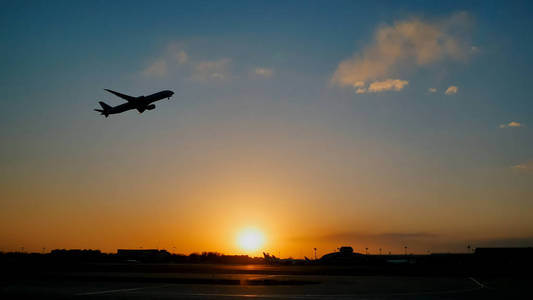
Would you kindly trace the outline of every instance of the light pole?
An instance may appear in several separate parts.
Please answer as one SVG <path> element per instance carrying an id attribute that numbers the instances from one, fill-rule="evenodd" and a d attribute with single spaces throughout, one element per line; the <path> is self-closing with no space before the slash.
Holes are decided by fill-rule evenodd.
<path id="1" fill-rule="evenodd" d="M 314 248 L 314 255 L 316 261 L 317 259 L 317 255 L 316 254 L 317 248 Z"/>
<path id="2" fill-rule="evenodd" d="M 409 247 L 405 246 L 404 247 L 404 252 L 406 256 L 407 254 L 407 248 Z"/>

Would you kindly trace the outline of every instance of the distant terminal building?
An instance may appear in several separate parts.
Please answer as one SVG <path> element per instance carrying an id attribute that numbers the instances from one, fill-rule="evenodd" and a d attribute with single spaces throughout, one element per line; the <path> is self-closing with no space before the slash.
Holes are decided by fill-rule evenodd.
<path id="1" fill-rule="evenodd" d="M 332 264 L 347 264 L 360 263 L 366 260 L 365 255 L 359 253 L 355 253 L 351 246 L 343 246 L 339 248 L 339 252 L 335 252 L 327 254 L 321 257 L 320 260 L 321 263 Z"/>

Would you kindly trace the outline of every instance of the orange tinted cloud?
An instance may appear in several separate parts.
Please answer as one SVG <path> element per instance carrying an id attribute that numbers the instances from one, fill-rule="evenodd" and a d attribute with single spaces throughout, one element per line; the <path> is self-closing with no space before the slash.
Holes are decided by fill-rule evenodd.
<path id="1" fill-rule="evenodd" d="M 502 128 L 516 128 L 523 127 L 523 124 L 519 122 L 513 121 L 510 122 L 505 124 L 500 124 L 499 127 Z"/>
<path id="2" fill-rule="evenodd" d="M 368 89 L 369 92 L 376 92 L 387 91 L 391 90 L 398 91 L 402 90 L 407 84 L 408 86 L 408 81 L 404 80 L 394 79 L 386 79 L 388 80 L 372 82 L 369 86 Z"/>
<path id="3" fill-rule="evenodd" d="M 370 80 L 381 80 L 393 75 L 399 65 L 412 67 L 426 65 L 447 59 L 456 60 L 464 59 L 471 51 L 463 37 L 457 34 L 457 27 L 463 29 L 467 27 L 469 18 L 466 13 L 458 13 L 445 20 L 438 22 L 430 22 L 417 19 L 412 19 L 398 22 L 391 26 L 382 26 L 375 33 L 373 42 L 360 53 L 355 53 L 353 57 L 340 62 L 332 78 L 332 83 L 341 86 L 348 86 L 359 87 Z"/>
<path id="4" fill-rule="evenodd" d="M 257 75 L 268 78 L 269 76 L 270 78 L 273 74 L 274 73 L 272 69 L 268 68 L 260 67 L 258 67 L 254 69 L 254 73 Z"/>
<path id="5" fill-rule="evenodd" d="M 456 86 L 450 86 L 450 88 L 449 86 L 445 92 L 446 95 L 450 95 L 455 94 L 458 92 L 458 87 Z"/>

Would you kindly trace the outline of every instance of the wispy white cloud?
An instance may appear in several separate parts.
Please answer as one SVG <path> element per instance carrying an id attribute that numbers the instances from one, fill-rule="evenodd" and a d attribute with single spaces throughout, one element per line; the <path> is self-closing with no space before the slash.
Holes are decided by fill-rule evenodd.
<path id="1" fill-rule="evenodd" d="M 141 74 L 146 77 L 164 77 L 168 75 L 174 69 L 180 65 L 188 63 L 188 56 L 185 50 L 183 49 L 181 44 L 171 43 L 166 47 L 165 51 L 161 56 L 154 59 L 145 69 L 141 71 Z"/>
<path id="2" fill-rule="evenodd" d="M 259 67 L 258 67 L 253 70 L 255 74 L 260 76 L 268 78 L 270 77 L 274 74 L 274 70 L 269 68 Z"/>
<path id="3" fill-rule="evenodd" d="M 390 78 L 399 68 L 423 66 L 448 59 L 453 60 L 463 60 L 470 54 L 471 50 L 464 33 L 469 26 L 469 16 L 465 13 L 457 13 L 446 19 L 432 22 L 414 18 L 409 20 L 397 22 L 391 26 L 382 26 L 376 31 L 373 42 L 360 53 L 355 53 L 353 57 L 340 62 L 331 80 L 333 84 L 344 86 L 361 87 L 367 82 Z"/>
<path id="4" fill-rule="evenodd" d="M 522 123 L 514 121 L 511 121 L 511 122 L 505 124 L 501 124 L 500 123 L 499 128 L 517 128 L 525 126 Z"/>
<path id="5" fill-rule="evenodd" d="M 193 73 L 191 79 L 199 81 L 206 81 L 212 79 L 220 80 L 227 79 L 230 74 L 228 68 L 231 62 L 231 60 L 227 58 L 223 58 L 218 60 L 208 61 L 203 61 L 199 62 L 194 65 Z"/>
<path id="6" fill-rule="evenodd" d="M 184 64 L 188 62 L 189 58 L 188 59 L 188 54 L 183 50 L 182 50 L 175 53 L 175 57 L 179 64 Z"/>
<path id="7" fill-rule="evenodd" d="M 167 75 L 168 69 L 168 68 L 166 60 L 162 59 L 157 59 L 145 68 L 142 72 L 143 76 L 148 77 L 163 77 Z"/>
<path id="8" fill-rule="evenodd" d="M 456 94 L 458 91 L 458 87 L 456 86 L 450 86 L 446 89 L 445 94 L 445 95 L 449 95 Z"/>
<path id="9" fill-rule="evenodd" d="M 231 76 L 229 67 L 231 63 L 231 59 L 227 58 L 223 58 L 212 60 L 200 60 L 200 61 L 192 59 L 185 50 L 182 44 L 178 43 L 170 43 L 166 48 L 165 52 L 159 57 L 153 60 L 141 73 L 144 77 L 163 77 L 175 74 L 178 72 L 192 80 L 200 81 L 228 79 Z"/>
<path id="10" fill-rule="evenodd" d="M 185 50 L 185 48 L 183 44 L 179 43 L 170 43 L 167 47 L 166 52 L 165 59 L 169 61 L 171 61 L 180 65 L 185 64 L 189 62 L 189 58 L 188 54 Z"/>
<path id="11" fill-rule="evenodd" d="M 429 93 L 433 93 L 437 92 L 437 89 L 435 88 L 429 88 L 428 91 Z"/>

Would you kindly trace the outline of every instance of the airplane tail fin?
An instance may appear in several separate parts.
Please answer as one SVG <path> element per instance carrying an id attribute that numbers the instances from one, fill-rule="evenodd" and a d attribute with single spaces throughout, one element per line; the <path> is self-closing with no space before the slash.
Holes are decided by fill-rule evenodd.
<path id="1" fill-rule="evenodd" d="M 109 115 L 109 111 L 111 108 L 111 106 L 110 106 L 104 102 L 100 101 L 99 103 L 102 108 L 103 109 L 93 109 L 98 112 L 99 112 L 107 118 Z"/>

